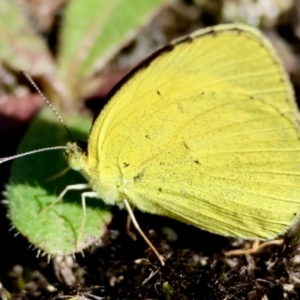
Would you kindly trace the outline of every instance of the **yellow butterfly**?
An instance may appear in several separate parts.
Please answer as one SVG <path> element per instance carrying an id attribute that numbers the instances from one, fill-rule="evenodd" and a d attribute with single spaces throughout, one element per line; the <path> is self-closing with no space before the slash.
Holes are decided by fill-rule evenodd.
<path id="1" fill-rule="evenodd" d="M 79 143 L 68 143 L 66 154 L 70 167 L 83 173 L 94 191 L 82 193 L 83 204 L 86 197 L 98 197 L 108 204 L 117 204 L 130 210 L 130 205 L 146 212 L 170 217 L 220 235 L 264 240 L 273 238 L 283 233 L 298 220 L 300 207 L 300 134 L 298 113 L 291 84 L 278 57 L 269 41 L 257 30 L 247 25 L 231 24 L 212 27 L 197 31 L 190 35 L 176 40 L 150 57 L 131 72 L 110 94 L 108 103 L 93 124 L 87 144 Z M 76 187 L 88 187 L 84 184 Z"/>
<path id="2" fill-rule="evenodd" d="M 72 143 L 68 144 L 67 156 L 70 166 L 82 172 L 88 180 L 96 196 L 109 204 L 123 205 L 125 200 L 142 211 L 170 217 L 220 235 L 253 239 L 271 239 L 283 233 L 298 220 L 300 207 L 300 137 L 298 113 L 291 84 L 278 57 L 269 41 L 257 30 L 246 25 L 234 24 L 210 27 L 174 41 L 168 46 L 157 52 L 140 65 L 115 88 L 109 96 L 109 102 L 93 124 L 86 148 Z"/>

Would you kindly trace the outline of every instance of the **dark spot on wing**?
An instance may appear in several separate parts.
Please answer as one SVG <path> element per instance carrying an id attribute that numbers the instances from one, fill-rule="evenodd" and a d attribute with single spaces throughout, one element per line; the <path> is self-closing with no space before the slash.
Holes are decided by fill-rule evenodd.
<path id="1" fill-rule="evenodd" d="M 175 42 L 177 43 L 170 44 L 174 47 L 177 47 L 175 46 L 182 44 L 182 43 L 186 44 L 184 43 L 189 43 L 193 42 L 194 38 L 190 36 L 186 36 L 186 37 L 180 39 Z"/>
<path id="2" fill-rule="evenodd" d="M 190 36 L 188 36 L 185 41 L 186 43 L 190 43 L 193 42 L 194 38 L 193 38 Z"/>
<path id="3" fill-rule="evenodd" d="M 213 30 L 211 30 L 210 34 L 214 37 L 218 36 L 217 35 L 217 31 Z"/>
<path id="4" fill-rule="evenodd" d="M 125 162 L 123 164 L 125 168 L 129 166 L 129 164 Z"/>
<path id="5" fill-rule="evenodd" d="M 145 138 L 150 139 L 150 136 L 149 135 L 145 135 Z"/>
<path id="6" fill-rule="evenodd" d="M 144 174 L 145 173 L 141 172 L 139 173 L 135 176 L 133 178 L 134 182 L 140 182 L 142 178 L 144 175 Z"/>
<path id="7" fill-rule="evenodd" d="M 178 104 L 178 108 L 181 113 L 184 113 L 184 110 L 181 104 Z"/>
<path id="8" fill-rule="evenodd" d="M 236 33 L 240 35 L 243 31 L 239 28 L 235 28 L 232 30 L 238 32 Z"/>
<path id="9" fill-rule="evenodd" d="M 201 163 L 197 160 L 193 161 L 197 164 L 199 164 Z"/>
<path id="10" fill-rule="evenodd" d="M 184 141 L 183 144 L 184 145 L 186 149 L 190 149 L 186 143 Z"/>
<path id="11" fill-rule="evenodd" d="M 159 188 L 158 191 L 161 192 L 162 192 L 162 188 Z"/>

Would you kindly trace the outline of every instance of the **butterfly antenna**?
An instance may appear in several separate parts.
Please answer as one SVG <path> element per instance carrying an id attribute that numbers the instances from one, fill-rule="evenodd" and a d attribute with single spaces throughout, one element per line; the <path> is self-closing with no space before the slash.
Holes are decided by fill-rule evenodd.
<path id="1" fill-rule="evenodd" d="M 27 79 L 36 90 L 45 102 L 52 110 L 55 114 L 66 130 L 72 142 L 74 142 L 75 141 L 72 134 L 71 133 L 69 129 L 66 125 L 65 123 L 54 107 L 50 102 L 44 95 L 36 84 L 33 80 L 25 71 L 21 71 L 21 72 Z"/>
<path id="2" fill-rule="evenodd" d="M 49 147 L 35 150 L 19 154 L 8 157 L 0 158 L 0 164 L 5 162 L 11 160 L 24 156 L 30 155 L 35 153 L 47 151 L 52 150 L 65 149 L 69 149 L 69 147 L 65 146 L 57 146 L 53 147 Z"/>

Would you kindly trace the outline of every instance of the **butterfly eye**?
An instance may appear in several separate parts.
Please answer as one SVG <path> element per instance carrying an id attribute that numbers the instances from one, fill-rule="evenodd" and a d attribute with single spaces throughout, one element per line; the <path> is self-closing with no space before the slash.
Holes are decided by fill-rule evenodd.
<path id="1" fill-rule="evenodd" d="M 65 155 L 67 161 L 70 168 L 77 171 L 82 169 L 82 166 L 84 159 L 85 161 L 87 144 L 85 142 L 79 141 L 77 142 L 71 142 L 67 143 L 67 148 L 65 152 L 64 153 L 64 157 Z"/>

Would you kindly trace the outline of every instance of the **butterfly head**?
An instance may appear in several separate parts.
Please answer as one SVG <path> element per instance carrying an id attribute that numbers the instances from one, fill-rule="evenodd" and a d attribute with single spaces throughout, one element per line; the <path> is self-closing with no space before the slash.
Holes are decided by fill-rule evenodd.
<path id="1" fill-rule="evenodd" d="M 78 142 L 71 142 L 67 143 L 67 148 L 65 152 L 64 153 L 68 163 L 69 167 L 74 170 L 79 171 L 83 169 L 84 164 L 86 160 L 87 148 L 87 143 L 80 141 L 76 141 Z"/>

